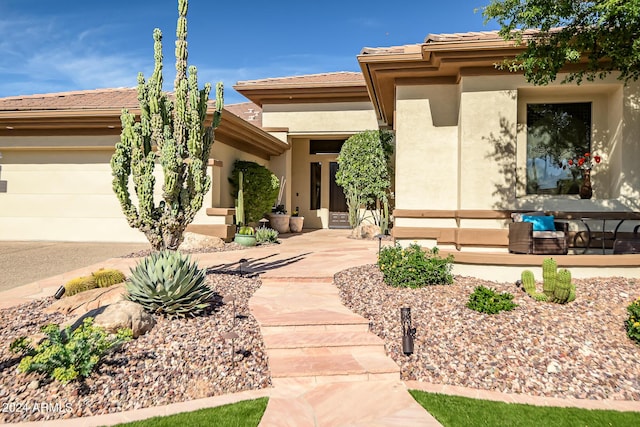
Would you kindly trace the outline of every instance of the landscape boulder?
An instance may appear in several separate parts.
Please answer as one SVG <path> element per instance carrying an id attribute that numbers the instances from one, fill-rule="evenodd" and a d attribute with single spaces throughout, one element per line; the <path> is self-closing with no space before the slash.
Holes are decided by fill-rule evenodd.
<path id="1" fill-rule="evenodd" d="M 146 312 L 140 304 L 126 300 L 122 300 L 106 306 L 99 307 L 84 314 L 74 321 L 72 329 L 74 329 L 82 324 L 85 318 L 90 317 L 94 318 L 94 325 L 102 327 L 109 333 L 116 333 L 118 329 L 129 328 L 132 330 L 134 339 L 144 334 L 152 329 L 155 325 L 155 318 L 150 313 Z"/>
<path id="2" fill-rule="evenodd" d="M 224 247 L 225 243 L 222 239 L 218 237 L 205 235 L 189 232 L 185 232 L 183 241 L 179 247 L 179 250 L 192 250 L 207 249 L 211 248 L 218 249 Z"/>
<path id="3" fill-rule="evenodd" d="M 79 316 L 97 308 L 118 302 L 124 300 L 126 291 L 124 283 L 104 288 L 97 288 L 81 292 L 75 295 L 57 300 L 48 307 L 43 310 L 47 313 L 51 313 L 58 312 L 67 315 Z"/>

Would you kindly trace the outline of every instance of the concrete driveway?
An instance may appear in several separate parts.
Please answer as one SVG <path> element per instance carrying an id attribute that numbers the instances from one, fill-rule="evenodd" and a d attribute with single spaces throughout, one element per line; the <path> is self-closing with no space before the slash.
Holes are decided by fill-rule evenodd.
<path id="1" fill-rule="evenodd" d="M 0 241 L 0 292 L 22 285 L 104 261 L 111 258 L 118 257 L 151 247 L 148 243 L 97 243 L 75 242 L 14 242 Z"/>

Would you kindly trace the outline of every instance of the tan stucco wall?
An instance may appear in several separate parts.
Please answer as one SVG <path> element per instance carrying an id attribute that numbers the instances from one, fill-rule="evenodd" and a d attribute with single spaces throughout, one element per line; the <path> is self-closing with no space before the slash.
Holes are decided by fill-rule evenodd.
<path id="1" fill-rule="evenodd" d="M 640 124 L 639 83 L 631 83 L 626 88 L 613 77 L 597 83 L 584 82 L 581 86 L 554 84 L 547 87 L 535 87 L 527 83 L 522 76 L 464 76 L 458 85 L 409 85 L 397 87 L 395 124 L 396 136 L 396 209 L 447 210 L 457 209 L 472 210 L 518 209 L 572 211 L 639 210 L 640 170 Z M 603 156 L 603 161 L 592 173 L 594 196 L 591 200 L 581 200 L 576 196 L 526 195 L 524 189 L 526 154 L 526 104 L 543 102 L 592 102 L 593 151 Z M 506 221 L 486 220 L 463 220 L 458 223 L 452 219 L 397 218 L 395 225 L 404 227 L 503 228 Z"/>
<path id="2" fill-rule="evenodd" d="M 328 228 L 329 208 L 329 162 L 335 161 L 336 155 L 309 155 L 309 139 L 346 139 L 357 132 L 379 128 L 371 103 L 365 102 L 341 102 L 339 103 L 297 104 L 283 104 L 263 105 L 263 127 L 268 128 L 287 128 L 287 140 L 291 146 L 291 150 L 280 156 L 272 158 L 271 162 L 276 170 L 280 171 L 284 169 L 288 171 L 284 200 L 286 209 L 290 212 L 296 208 L 300 207 L 300 215 L 305 217 L 304 228 Z M 311 162 L 322 162 L 322 182 L 321 209 L 310 211 L 310 166 Z M 283 132 L 272 132 L 278 138 L 283 139 Z"/>
<path id="3" fill-rule="evenodd" d="M 129 227 L 112 188 L 110 161 L 118 136 L 68 136 L 50 137 L 0 137 L 0 181 L 6 181 L 6 192 L 0 192 L 0 240 L 39 240 L 147 242 L 141 231 Z M 192 224 L 223 224 L 225 218 L 206 216 L 206 207 L 234 207 L 228 179 L 236 159 L 249 160 L 268 166 L 268 161 L 235 149 L 216 141 L 213 146 L 211 158 L 222 161 L 222 167 L 209 167 L 208 171 L 213 178 L 212 188 L 205 197 L 203 207 Z M 163 178 L 159 166 L 156 171 L 156 202 L 160 201 Z"/>
<path id="4" fill-rule="evenodd" d="M 279 104 L 263 105 L 263 127 L 287 127 L 290 134 L 322 134 L 347 133 L 351 134 L 356 131 L 371 129 L 377 129 L 377 122 L 371 102 L 338 102 L 340 103 L 294 104 Z"/>
<path id="5" fill-rule="evenodd" d="M 556 84 L 549 87 L 532 87 L 520 76 L 477 76 L 462 78 L 460 85 L 440 86 L 401 86 L 397 88 L 396 111 L 396 137 L 397 141 L 396 178 L 397 207 L 404 209 L 494 209 L 537 208 L 555 210 L 615 208 L 638 209 L 640 149 L 637 142 L 640 132 L 640 114 L 637 95 L 640 85 L 633 83 L 625 88 L 613 78 L 597 84 L 584 83 L 580 87 Z M 594 198 L 588 201 L 579 200 L 576 196 L 538 196 L 524 194 L 523 178 L 526 155 L 526 104 L 541 102 L 592 102 L 593 130 L 593 150 L 603 155 L 603 163 L 593 170 Z M 459 106 L 458 122 L 451 120 L 453 113 L 434 113 L 433 105 L 449 104 L 450 112 Z M 456 90 L 461 93 L 456 101 Z"/>

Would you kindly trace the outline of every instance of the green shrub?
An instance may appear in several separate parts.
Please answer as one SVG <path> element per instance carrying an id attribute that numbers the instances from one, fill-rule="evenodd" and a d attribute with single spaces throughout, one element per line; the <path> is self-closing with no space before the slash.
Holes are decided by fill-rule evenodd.
<path id="1" fill-rule="evenodd" d="M 513 295 L 507 292 L 501 293 L 497 293 L 494 289 L 483 286 L 477 286 L 474 291 L 470 296 L 466 306 L 471 309 L 480 312 L 490 314 L 495 314 L 501 311 L 509 311 L 518 306 L 513 301 Z"/>
<path id="2" fill-rule="evenodd" d="M 438 249 L 434 247 L 431 251 L 426 252 L 418 245 L 414 243 L 404 250 L 399 244 L 382 248 L 378 260 L 378 265 L 383 274 L 385 283 L 395 287 L 401 287 L 418 288 L 427 285 L 437 285 L 450 284 L 454 281 L 451 273 L 453 260 L 451 255 L 445 258 L 438 257 Z"/>
<path id="3" fill-rule="evenodd" d="M 266 214 L 270 212 L 275 203 L 279 193 L 280 184 L 278 178 L 265 167 L 253 162 L 237 160 L 234 164 L 234 168 L 229 181 L 232 187 L 232 197 L 237 198 L 239 187 L 239 173 L 242 172 L 243 186 L 244 215 L 246 223 L 254 223 L 258 221 Z"/>
<path id="4" fill-rule="evenodd" d="M 191 263 L 190 256 L 182 256 L 181 252 L 165 250 L 153 253 L 140 261 L 131 271 L 131 275 L 126 283 L 127 298 L 142 305 L 148 311 L 155 314 L 162 314 L 171 317 L 179 317 L 194 316 L 204 313 L 209 306 L 214 292 L 206 283 L 206 277 L 204 271 L 199 269 L 196 263 Z"/>
<path id="5" fill-rule="evenodd" d="M 255 234 L 256 236 L 257 243 L 274 243 L 278 242 L 278 235 L 279 235 L 278 231 L 271 228 L 261 227 L 257 229 Z"/>
<path id="6" fill-rule="evenodd" d="M 629 316 L 625 323 L 626 328 L 628 337 L 640 344 L 640 297 L 632 303 L 627 307 L 627 309 Z"/>
<path id="7" fill-rule="evenodd" d="M 93 318 L 88 317 L 77 329 L 72 331 L 70 326 L 61 331 L 56 323 L 44 326 L 41 330 L 48 336 L 40 344 L 34 345 L 27 337 L 22 337 L 15 340 L 10 347 L 13 352 L 17 353 L 22 352 L 24 356 L 17 367 L 20 372 L 39 372 L 64 383 L 80 378 L 87 378 L 108 351 L 131 339 L 133 332 L 129 329 L 120 329 L 116 335 L 110 335 L 102 328 L 93 325 Z"/>

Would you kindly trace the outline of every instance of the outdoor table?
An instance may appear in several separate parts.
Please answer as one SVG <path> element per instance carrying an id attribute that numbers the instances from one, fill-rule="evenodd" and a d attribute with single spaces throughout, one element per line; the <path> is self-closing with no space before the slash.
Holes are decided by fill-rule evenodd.
<path id="1" fill-rule="evenodd" d="M 583 255 L 590 248 L 592 240 L 597 241 L 601 241 L 602 253 L 606 254 L 606 240 L 616 241 L 618 231 L 620 227 L 625 220 L 625 218 L 618 219 L 610 218 L 601 218 L 581 217 L 580 220 L 584 225 L 586 229 L 586 240 Z M 612 236 L 608 237 L 607 235 L 606 226 L 607 221 L 613 221 L 617 223 L 613 232 Z M 588 223 L 595 221 L 602 221 L 602 226 L 600 231 L 592 231 Z M 574 238 L 574 247 L 576 247 L 576 240 L 579 234 L 576 234 Z M 595 235 L 594 233 L 599 233 Z"/>

